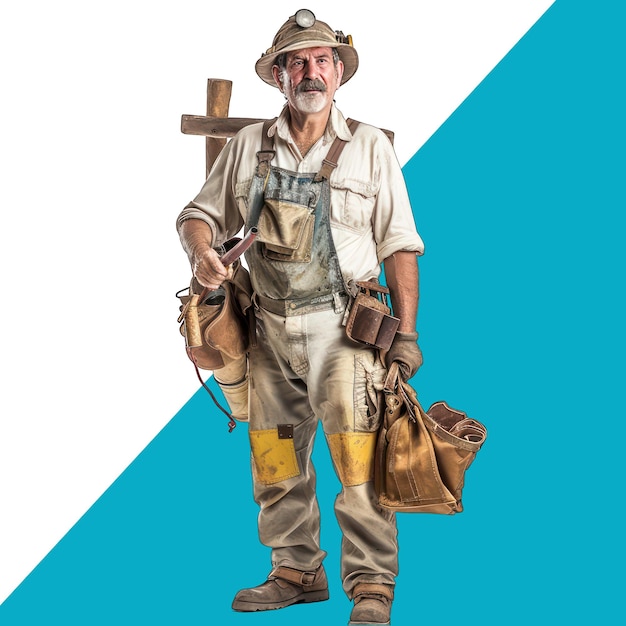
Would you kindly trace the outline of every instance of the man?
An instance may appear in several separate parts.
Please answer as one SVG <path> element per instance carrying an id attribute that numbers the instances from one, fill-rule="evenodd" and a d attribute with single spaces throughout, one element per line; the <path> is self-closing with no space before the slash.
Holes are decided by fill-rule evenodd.
<path id="1" fill-rule="evenodd" d="M 258 228 L 257 238 L 246 254 L 255 299 L 256 337 L 249 351 L 249 431 L 255 499 L 261 508 L 258 520 L 260 540 L 272 549 L 272 570 L 264 584 L 236 593 L 233 610 L 252 611 L 282 608 L 296 603 L 322 601 L 330 596 L 322 562 L 326 554 L 319 545 L 320 523 L 311 455 L 317 426 L 321 422 L 342 489 L 335 502 L 335 512 L 342 531 L 341 573 L 344 591 L 354 602 L 349 624 L 388 624 L 398 568 L 397 534 L 394 514 L 378 506 L 373 486 L 373 451 L 384 404 L 381 400 L 387 366 L 397 360 L 406 379 L 413 375 L 422 361 L 415 330 L 418 296 L 417 255 L 423 254 L 423 243 L 415 228 L 405 183 L 391 144 L 384 132 L 365 124 L 350 127 L 334 103 L 335 92 L 356 73 L 359 59 L 350 39 L 316 19 L 309 10 L 300 10 L 279 29 L 269 50 L 255 63 L 258 76 L 284 93 L 286 104 L 276 121 L 244 127 L 223 149 L 199 195 L 179 214 L 177 228 L 198 282 L 213 290 L 229 277 L 229 268 L 223 267 L 215 248 L 243 229 Z M 349 338 L 344 327 L 349 296 L 356 296 L 359 282 L 376 283 L 381 273 L 382 262 L 398 327 L 392 346 L 384 351 Z M 328 152 L 342 146 L 336 163 Z"/>

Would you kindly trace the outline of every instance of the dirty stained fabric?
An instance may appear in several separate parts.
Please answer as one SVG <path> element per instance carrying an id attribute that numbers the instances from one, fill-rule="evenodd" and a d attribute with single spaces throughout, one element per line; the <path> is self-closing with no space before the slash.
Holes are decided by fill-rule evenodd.
<path id="1" fill-rule="evenodd" d="M 203 219 L 212 230 L 214 246 L 238 234 L 245 225 L 259 227 L 258 239 L 246 255 L 255 292 L 256 339 L 249 352 L 249 429 L 254 496 L 260 508 L 258 522 L 260 540 L 272 550 L 272 565 L 311 571 L 321 564 L 326 555 L 320 544 L 320 514 L 316 491 L 316 474 L 311 457 L 318 427 L 322 428 L 341 487 L 335 502 L 335 514 L 342 532 L 341 569 L 344 590 L 349 596 L 357 582 L 393 585 L 399 569 L 395 514 L 378 506 L 372 482 L 374 442 L 380 422 L 381 392 L 386 371 L 376 350 L 348 339 L 342 322 L 347 301 L 346 286 L 353 282 L 378 279 L 382 261 L 401 250 L 423 254 L 424 245 L 417 231 L 403 176 L 389 138 L 379 129 L 360 123 L 353 135 L 340 111 L 333 105 L 326 132 L 303 158 L 289 134 L 287 108 L 269 129 L 275 152 L 269 178 L 264 182 L 262 202 L 258 202 L 257 152 L 261 147 L 262 123 L 245 127 L 226 145 L 198 196 L 180 213 L 178 223 L 191 218 Z M 329 181 L 313 181 L 336 136 L 347 142 Z"/>
<path id="2" fill-rule="evenodd" d="M 372 399 L 382 387 L 385 370 L 375 352 L 348 339 L 341 324 L 341 314 L 328 310 L 287 317 L 260 310 L 258 314 L 257 345 L 250 352 L 250 430 L 255 498 L 260 507 L 258 522 L 260 540 L 272 549 L 272 563 L 309 571 L 316 568 L 327 555 L 320 545 L 320 517 L 316 491 L 316 476 L 311 457 L 318 426 L 321 422 L 338 476 L 343 484 L 335 502 L 335 513 L 343 535 L 341 561 L 343 585 L 348 595 L 357 582 L 369 582 L 393 585 L 398 571 L 395 515 L 379 507 L 373 490 L 372 469 L 374 439 L 381 419 L 378 405 L 372 413 Z M 293 426 L 293 438 L 279 438 L 279 424 Z"/>
<path id="3" fill-rule="evenodd" d="M 346 301 L 344 286 L 330 226 L 330 195 L 328 181 L 311 174 L 300 174 L 273 167 L 265 174 L 262 166 L 250 189 L 248 228 L 262 222 L 263 214 L 271 214 L 270 226 L 259 230 L 259 238 L 248 252 L 252 283 L 261 303 L 257 310 L 257 343 L 250 353 L 250 434 L 255 498 L 260 506 L 259 531 L 262 542 L 272 547 L 272 564 L 308 571 L 318 566 L 325 555 L 319 544 L 320 524 L 311 451 L 319 422 L 322 426 L 342 489 L 334 508 L 343 534 L 341 562 L 344 586 L 348 594 L 357 581 L 393 584 L 397 569 L 396 520 L 378 506 L 372 490 L 374 442 L 381 418 L 379 407 L 385 372 L 377 351 L 348 339 L 342 324 Z M 277 208 L 299 209 L 304 220 L 307 213 L 313 217 L 314 227 L 308 240 L 292 236 L 293 223 L 281 224 Z M 285 243 L 298 239 L 301 246 L 297 258 Z"/>
<path id="4" fill-rule="evenodd" d="M 277 121 L 268 131 L 274 138 L 275 157 L 272 163 L 276 167 L 299 173 L 318 172 L 336 135 L 347 141 L 338 166 L 333 172 L 330 181 L 330 220 L 334 243 L 345 280 L 366 281 L 380 276 L 380 263 L 399 250 L 415 251 L 418 256 L 424 252 L 424 244 L 416 230 L 413 212 L 400 166 L 389 138 L 379 129 L 361 122 L 353 136 L 340 110 L 333 106 L 326 132 L 314 146 L 302 157 L 289 133 L 287 108 L 283 109 Z M 178 224 L 189 218 L 202 219 L 212 228 L 215 246 L 239 233 L 248 216 L 248 195 L 257 165 L 256 153 L 261 144 L 262 123 L 247 126 L 228 142 L 215 163 L 210 176 L 198 194 L 178 215 Z"/>

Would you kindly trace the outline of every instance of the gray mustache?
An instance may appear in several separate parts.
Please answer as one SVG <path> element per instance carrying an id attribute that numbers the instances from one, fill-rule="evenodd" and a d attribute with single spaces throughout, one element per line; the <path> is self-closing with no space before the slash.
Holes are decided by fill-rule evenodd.
<path id="1" fill-rule="evenodd" d="M 296 87 L 296 93 L 300 93 L 308 91 L 316 90 L 324 92 L 327 90 L 323 82 L 317 79 L 305 79 Z"/>

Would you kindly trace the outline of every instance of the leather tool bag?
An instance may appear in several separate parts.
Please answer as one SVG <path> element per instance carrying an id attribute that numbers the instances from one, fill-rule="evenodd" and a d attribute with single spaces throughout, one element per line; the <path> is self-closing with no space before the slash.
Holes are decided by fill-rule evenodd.
<path id="1" fill-rule="evenodd" d="M 375 458 L 375 488 L 381 506 L 399 512 L 453 514 L 463 512 L 461 500 L 466 472 L 487 437 L 486 428 L 478 421 L 468 418 L 466 414 L 451 408 L 444 401 L 436 402 L 425 413 L 418 400 L 416 392 L 400 377 L 397 364 L 393 363 L 389 369 L 384 389 L 386 408 L 384 419 L 377 440 Z"/>
<path id="2" fill-rule="evenodd" d="M 218 289 L 213 291 L 203 288 L 193 276 L 187 294 L 182 294 L 188 289 L 183 289 L 176 294 L 181 303 L 179 321 L 181 334 L 185 337 L 187 355 L 193 364 L 199 381 L 218 407 L 229 419 L 229 431 L 233 430 L 236 424 L 235 420 L 247 421 L 248 398 L 247 350 L 255 335 L 254 316 L 252 308 L 252 290 L 249 272 L 238 259 L 252 243 L 256 237 L 257 229 L 252 227 L 242 239 L 236 237 L 227 241 L 218 250 L 221 259 L 225 266 L 232 266 L 233 276 Z M 201 376 L 199 368 L 220 372 L 215 378 L 229 406 L 230 412 L 220 404 Z"/>
<path id="3" fill-rule="evenodd" d="M 389 289 L 375 282 L 357 282 L 358 293 L 351 302 L 345 326 L 347 334 L 352 340 L 385 350 L 389 350 L 399 324 L 399 319 L 391 315 L 391 309 L 388 304 Z"/>
<path id="4" fill-rule="evenodd" d="M 199 369 L 215 371 L 246 354 L 250 341 L 252 313 L 252 289 L 248 270 L 237 260 L 232 263 L 233 271 L 232 278 L 224 282 L 219 289 L 208 292 L 193 278 L 188 289 L 183 289 L 176 294 L 181 303 L 179 316 L 180 332 L 185 338 L 187 353 L 190 359 Z M 226 250 L 242 240 L 235 238 L 225 244 Z"/>

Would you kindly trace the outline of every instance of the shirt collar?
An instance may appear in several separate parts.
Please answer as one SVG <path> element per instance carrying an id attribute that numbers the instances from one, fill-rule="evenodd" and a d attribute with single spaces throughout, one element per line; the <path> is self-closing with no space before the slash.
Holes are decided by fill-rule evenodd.
<path id="1" fill-rule="evenodd" d="M 331 107 L 329 119 L 324 136 L 324 143 L 332 142 L 337 135 L 344 141 L 350 141 L 352 136 L 344 116 L 334 104 Z M 271 125 L 268 131 L 268 136 L 272 137 L 276 134 L 284 141 L 289 142 L 290 138 L 289 125 L 289 111 L 288 106 L 286 103 L 275 123 Z"/>

